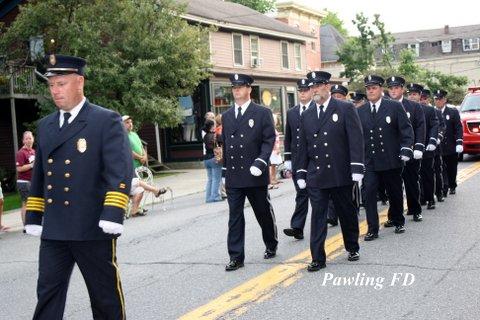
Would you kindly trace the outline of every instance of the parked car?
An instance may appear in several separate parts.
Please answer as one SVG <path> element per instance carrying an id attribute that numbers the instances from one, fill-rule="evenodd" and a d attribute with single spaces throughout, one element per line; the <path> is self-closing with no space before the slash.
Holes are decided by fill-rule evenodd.
<path id="1" fill-rule="evenodd" d="M 468 89 L 468 92 L 460 106 L 459 110 L 463 128 L 463 145 L 464 149 L 463 153 L 460 157 L 463 158 L 463 154 L 469 154 L 473 155 L 476 154 L 480 154 L 480 87 L 472 87 Z"/>

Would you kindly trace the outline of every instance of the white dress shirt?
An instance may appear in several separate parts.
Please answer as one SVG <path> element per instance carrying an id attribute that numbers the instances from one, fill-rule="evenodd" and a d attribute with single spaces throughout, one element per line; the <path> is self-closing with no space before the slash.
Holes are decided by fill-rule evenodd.
<path id="1" fill-rule="evenodd" d="M 69 111 L 67 112 L 71 114 L 70 118 L 68 120 L 68 124 L 72 123 L 80 111 L 82 107 L 86 101 L 86 99 L 84 96 L 83 98 L 79 104 Z M 62 127 L 64 120 L 64 114 L 68 111 L 60 110 L 60 114 L 59 121 L 60 128 Z"/>
<path id="2" fill-rule="evenodd" d="M 239 106 L 239 105 L 235 103 L 235 118 L 238 118 L 238 108 L 241 107 L 241 114 L 242 116 L 245 112 L 247 108 L 251 102 L 251 100 L 246 101 L 243 105 Z"/>

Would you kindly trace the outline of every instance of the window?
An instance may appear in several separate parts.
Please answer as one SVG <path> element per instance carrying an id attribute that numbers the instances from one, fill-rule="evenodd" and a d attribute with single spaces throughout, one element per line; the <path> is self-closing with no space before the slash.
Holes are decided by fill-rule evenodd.
<path id="1" fill-rule="evenodd" d="M 312 41 L 311 44 L 311 50 L 314 51 L 316 50 L 316 46 L 314 41 Z"/>
<path id="2" fill-rule="evenodd" d="M 408 44 L 408 48 L 412 50 L 418 58 L 419 54 L 419 50 L 420 46 L 419 43 L 416 43 L 412 44 Z"/>
<path id="3" fill-rule="evenodd" d="M 283 108 L 282 93 L 282 87 L 278 86 L 260 86 L 260 99 L 261 97 L 260 103 L 271 110 L 277 121 L 276 128 L 280 133 L 283 133 L 283 116 L 282 112 Z"/>
<path id="4" fill-rule="evenodd" d="M 295 68 L 297 70 L 301 70 L 302 68 L 301 50 L 301 46 L 299 43 L 295 43 L 294 46 L 294 50 Z"/>
<path id="5" fill-rule="evenodd" d="M 431 45 L 432 47 L 436 47 L 441 45 L 442 43 L 442 41 L 434 41 L 436 42 L 432 42 Z"/>
<path id="6" fill-rule="evenodd" d="M 234 34 L 232 35 L 233 39 L 233 43 L 234 65 L 243 66 L 243 36 L 240 34 Z"/>
<path id="7" fill-rule="evenodd" d="M 259 55 L 259 38 L 256 36 L 251 36 L 250 39 L 250 47 L 251 57 L 252 67 L 260 66 L 259 65 L 259 59 L 258 61 Z"/>
<path id="8" fill-rule="evenodd" d="M 467 39 L 463 39 L 463 51 L 470 51 L 479 50 L 479 38 L 471 38 Z"/>
<path id="9" fill-rule="evenodd" d="M 44 44 L 43 37 L 41 36 L 37 36 L 33 37 L 30 37 L 30 54 L 32 61 L 42 58 L 45 56 L 44 48 Z"/>
<path id="10" fill-rule="evenodd" d="M 282 67 L 286 69 L 289 69 L 289 63 L 288 46 L 288 42 L 286 42 L 282 41 L 281 44 L 282 62 Z"/>
<path id="11" fill-rule="evenodd" d="M 445 53 L 450 53 L 452 51 L 452 47 L 451 40 L 442 40 L 442 52 Z"/>

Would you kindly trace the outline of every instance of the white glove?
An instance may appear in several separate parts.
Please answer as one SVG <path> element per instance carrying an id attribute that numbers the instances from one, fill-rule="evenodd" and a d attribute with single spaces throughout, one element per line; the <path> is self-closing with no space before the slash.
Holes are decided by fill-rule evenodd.
<path id="1" fill-rule="evenodd" d="M 363 178 L 364 176 L 363 174 L 353 173 L 352 176 L 352 180 L 356 182 L 360 182 Z"/>
<path id="2" fill-rule="evenodd" d="M 457 145 L 456 148 L 456 153 L 462 153 L 463 151 L 463 145 Z"/>
<path id="3" fill-rule="evenodd" d="M 438 137 L 437 140 L 437 145 L 440 145 L 441 141 Z"/>
<path id="4" fill-rule="evenodd" d="M 428 144 L 426 148 L 426 151 L 434 151 L 436 150 L 436 146 L 433 144 Z"/>
<path id="5" fill-rule="evenodd" d="M 222 177 L 222 184 L 225 185 L 225 177 Z"/>
<path id="6" fill-rule="evenodd" d="M 401 160 L 406 162 L 410 160 L 410 157 L 403 155 L 400 156 Z"/>
<path id="7" fill-rule="evenodd" d="M 251 166 L 250 168 L 250 172 L 253 176 L 257 176 L 257 177 L 261 175 L 262 173 L 262 171 L 258 168 L 254 166 Z"/>
<path id="8" fill-rule="evenodd" d="M 297 180 L 297 182 L 299 189 L 305 189 L 306 187 L 306 183 L 304 179 L 301 179 Z"/>
<path id="9" fill-rule="evenodd" d="M 284 162 L 284 166 L 286 170 L 290 170 L 291 172 L 292 168 L 292 165 L 290 160 L 288 160 Z"/>
<path id="10" fill-rule="evenodd" d="M 25 230 L 27 234 L 35 236 L 41 236 L 43 228 L 41 225 L 32 224 L 30 225 L 25 225 Z"/>
<path id="11" fill-rule="evenodd" d="M 99 223 L 99 227 L 102 228 L 104 233 L 111 234 L 119 234 L 123 233 L 124 228 L 122 224 L 120 224 L 113 222 L 104 220 L 100 220 Z"/>
<path id="12" fill-rule="evenodd" d="M 414 150 L 413 155 L 414 159 L 419 160 L 417 159 L 422 159 L 423 155 L 423 152 L 418 150 Z"/>

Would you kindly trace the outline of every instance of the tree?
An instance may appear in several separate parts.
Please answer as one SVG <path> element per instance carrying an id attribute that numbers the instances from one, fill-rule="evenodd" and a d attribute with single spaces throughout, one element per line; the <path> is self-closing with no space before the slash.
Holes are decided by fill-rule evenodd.
<path id="1" fill-rule="evenodd" d="M 263 14 L 270 12 L 274 9 L 275 9 L 275 0 L 229 0 L 227 1 L 232 2 L 240 4 L 255 10 Z"/>
<path id="2" fill-rule="evenodd" d="M 136 121 L 158 123 L 161 127 L 176 126 L 183 118 L 177 97 L 191 94 L 200 81 L 209 76 L 209 56 L 208 29 L 190 24 L 180 17 L 185 7 L 180 7 L 172 0 L 33 0 L 22 6 L 19 16 L 9 28 L 0 33 L 0 51 L 8 54 L 7 60 L 24 59 L 28 50 L 26 40 L 33 36 L 43 36 L 46 53 L 58 53 L 76 55 L 86 58 L 88 64 L 86 72 L 86 95 L 92 102 L 120 112 L 135 115 Z M 43 109 L 52 108 L 52 102 L 40 101 Z M 45 86 L 38 91 L 45 92 Z"/>
<path id="3" fill-rule="evenodd" d="M 344 38 L 348 37 L 348 32 L 344 25 L 343 21 L 339 18 L 337 13 L 336 12 L 328 11 L 327 9 L 323 9 L 327 12 L 327 14 L 321 21 L 321 25 L 331 24 Z"/>

